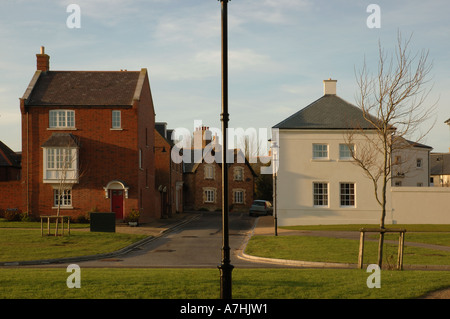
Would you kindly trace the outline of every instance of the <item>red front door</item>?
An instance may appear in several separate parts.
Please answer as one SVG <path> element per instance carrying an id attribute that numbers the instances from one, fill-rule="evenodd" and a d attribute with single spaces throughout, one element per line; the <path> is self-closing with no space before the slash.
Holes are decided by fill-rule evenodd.
<path id="1" fill-rule="evenodd" d="M 111 208 L 113 212 L 115 212 L 116 219 L 123 219 L 123 191 L 121 190 L 111 190 Z"/>

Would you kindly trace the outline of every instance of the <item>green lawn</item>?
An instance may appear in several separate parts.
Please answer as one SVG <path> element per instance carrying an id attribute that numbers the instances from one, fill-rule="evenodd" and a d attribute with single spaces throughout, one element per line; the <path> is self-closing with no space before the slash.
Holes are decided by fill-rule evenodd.
<path id="1" fill-rule="evenodd" d="M 346 224 L 344 225 L 310 225 L 288 226 L 283 226 L 278 228 L 297 230 L 318 230 L 341 231 L 358 231 L 362 228 L 379 228 L 379 225 L 367 224 Z M 450 232 L 450 225 L 446 224 L 396 224 L 394 225 L 386 225 L 385 227 L 388 229 L 405 229 L 409 232 Z"/>
<path id="2" fill-rule="evenodd" d="M 67 257 L 72 257 L 89 255 L 112 252 L 125 247 L 146 237 L 142 235 L 135 235 L 116 233 L 103 233 L 83 231 L 71 231 L 71 236 L 41 236 L 40 230 L 34 229 L 12 229 L 2 228 L 0 231 L 0 262 L 21 261 Z"/>
<path id="3" fill-rule="evenodd" d="M 0 298 L 46 299 L 53 298 L 75 299 L 79 298 L 96 299 L 136 299 L 140 298 L 161 299 L 219 299 L 219 269 L 81 269 L 81 288 L 67 288 L 66 281 L 69 275 L 64 268 L 50 269 L 11 268 L 13 269 L 0 269 Z M 450 272 L 418 271 L 381 271 L 381 288 L 368 288 L 366 282 L 370 274 L 363 270 L 351 269 L 347 270 L 315 269 L 234 269 L 233 274 L 233 298 L 240 299 L 349 299 L 394 299 L 417 298 L 431 291 L 443 288 L 450 285 Z"/>
<path id="4" fill-rule="evenodd" d="M 7 221 L 6 219 L 0 218 L 0 228 L 29 228 L 40 229 L 42 223 L 38 222 L 18 221 Z M 84 223 L 73 223 L 73 221 L 70 225 L 71 229 L 87 228 L 91 225 Z M 45 220 L 43 224 L 45 231 L 47 228 L 47 221 Z M 52 229 L 55 225 L 54 221 L 51 224 Z M 67 226 L 67 222 L 65 220 L 65 226 Z M 59 225 L 61 225 L 60 222 Z"/>
<path id="5" fill-rule="evenodd" d="M 326 262 L 349 263 L 358 263 L 359 240 L 309 236 L 253 236 L 250 240 L 245 251 L 247 254 L 261 257 L 287 259 L 294 260 Z M 404 265 L 450 265 L 450 252 L 407 246 L 405 246 L 404 253 Z M 377 242 L 365 240 L 364 263 L 377 263 Z M 398 245 L 386 244 L 384 254 L 387 262 L 395 265 L 397 257 Z"/>

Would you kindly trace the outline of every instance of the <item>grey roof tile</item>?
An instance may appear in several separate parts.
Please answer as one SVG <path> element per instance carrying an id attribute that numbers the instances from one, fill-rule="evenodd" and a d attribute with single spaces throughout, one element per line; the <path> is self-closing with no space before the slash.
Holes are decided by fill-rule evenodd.
<path id="1" fill-rule="evenodd" d="M 352 128 L 371 129 L 375 129 L 364 117 L 362 110 L 356 106 L 335 95 L 330 95 L 323 96 L 306 107 L 295 113 L 281 122 L 275 125 L 274 128 L 285 129 L 348 129 Z M 377 119 L 372 116 L 373 121 Z"/>
<path id="2" fill-rule="evenodd" d="M 30 95 L 25 104 L 29 106 L 122 106 L 132 105 L 135 91 L 137 86 L 140 73 L 139 71 L 48 71 L 41 73 L 34 86 Z"/>

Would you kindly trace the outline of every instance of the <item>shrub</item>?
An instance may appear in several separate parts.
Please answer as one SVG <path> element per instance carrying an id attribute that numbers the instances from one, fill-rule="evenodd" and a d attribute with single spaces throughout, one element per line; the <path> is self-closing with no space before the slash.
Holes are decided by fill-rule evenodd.
<path id="1" fill-rule="evenodd" d="M 24 212 L 20 214 L 20 220 L 24 222 L 29 222 L 37 220 L 31 216 L 26 212 Z"/>
<path id="2" fill-rule="evenodd" d="M 132 209 L 130 213 L 126 215 L 126 217 L 124 219 L 125 222 L 138 222 L 139 220 L 140 214 L 139 210 L 133 209 Z"/>
<path id="3" fill-rule="evenodd" d="M 21 215 L 20 211 L 17 209 L 6 209 L 4 213 L 4 218 L 8 221 L 20 221 L 22 216 Z"/>
<path id="4" fill-rule="evenodd" d="M 89 213 L 85 214 L 79 214 L 78 216 L 72 217 L 71 216 L 71 221 L 75 223 L 89 223 Z"/>

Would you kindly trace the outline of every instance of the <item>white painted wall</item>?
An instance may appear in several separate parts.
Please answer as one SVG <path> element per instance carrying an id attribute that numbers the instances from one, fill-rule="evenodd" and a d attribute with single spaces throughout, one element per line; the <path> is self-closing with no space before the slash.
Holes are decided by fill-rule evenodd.
<path id="1" fill-rule="evenodd" d="M 391 191 L 392 201 L 392 211 L 390 219 L 399 224 L 450 224 L 450 188 L 444 187 L 392 187 Z"/>
<path id="2" fill-rule="evenodd" d="M 277 208 L 279 225 L 342 224 L 378 224 L 381 216 L 381 208 L 375 199 L 372 181 L 365 176 L 362 170 L 351 161 L 339 159 L 339 143 L 345 144 L 344 131 L 326 130 L 279 130 L 279 159 L 280 163 L 277 179 Z M 339 188 L 341 182 L 348 182 L 355 183 L 356 191 L 356 207 L 341 207 L 340 202 L 340 192 Z M 328 207 L 315 207 L 313 200 L 313 182 L 329 182 Z M 328 144 L 329 156 L 328 160 L 314 160 L 312 154 L 312 143 L 321 143 Z M 356 149 L 361 148 L 357 143 L 364 143 L 362 139 L 355 139 Z M 386 216 L 386 223 L 391 223 L 389 216 Z M 388 195 L 390 192 L 390 185 L 388 185 Z"/>

